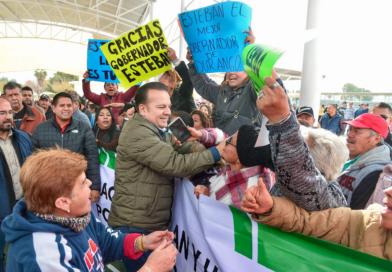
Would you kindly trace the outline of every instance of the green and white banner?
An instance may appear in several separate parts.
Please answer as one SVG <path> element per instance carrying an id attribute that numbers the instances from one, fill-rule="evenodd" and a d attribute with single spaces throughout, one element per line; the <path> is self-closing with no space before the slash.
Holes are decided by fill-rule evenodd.
<path id="1" fill-rule="evenodd" d="M 92 211 L 96 217 L 103 223 L 107 225 L 110 210 L 111 206 L 112 198 L 114 194 L 115 167 L 115 163 L 117 154 L 111 151 L 104 149 L 100 146 L 98 147 L 99 153 L 101 184 L 100 198 L 98 202 L 92 204 Z"/>
<path id="2" fill-rule="evenodd" d="M 180 272 L 207 271 L 216 272 L 221 271 L 225 272 L 250 271 L 302 271 L 353 271 L 357 272 L 368 271 L 392 271 L 392 262 L 388 261 L 335 244 L 311 237 L 296 233 L 285 233 L 279 229 L 262 225 L 251 220 L 249 215 L 233 207 L 223 204 L 205 196 L 201 195 L 199 201 L 195 198 L 193 185 L 187 180 L 176 179 L 175 193 L 172 211 L 172 222 L 170 230 L 175 233 L 175 244 L 179 251 L 176 265 L 173 271 Z"/>

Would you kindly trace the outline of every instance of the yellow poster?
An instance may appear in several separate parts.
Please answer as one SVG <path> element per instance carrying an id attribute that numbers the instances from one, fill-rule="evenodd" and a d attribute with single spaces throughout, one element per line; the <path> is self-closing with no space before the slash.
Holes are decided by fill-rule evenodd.
<path id="1" fill-rule="evenodd" d="M 127 89 L 141 82 L 171 69 L 171 63 L 167 56 L 167 50 L 163 48 L 168 45 L 160 24 L 158 19 L 137 28 L 105 44 L 100 47 L 108 62 L 119 80 L 125 89 Z"/>

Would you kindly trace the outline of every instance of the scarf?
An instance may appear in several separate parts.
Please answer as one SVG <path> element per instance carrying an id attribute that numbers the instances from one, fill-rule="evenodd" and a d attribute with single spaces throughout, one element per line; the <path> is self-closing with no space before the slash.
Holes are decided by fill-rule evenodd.
<path id="1" fill-rule="evenodd" d="M 66 227 L 71 229 L 72 231 L 76 232 L 80 232 L 85 229 L 88 224 L 89 224 L 91 217 L 90 213 L 87 214 L 81 217 L 74 218 L 60 217 L 49 214 L 44 214 L 36 213 L 35 215 L 43 220 L 44 220 L 51 223 L 55 223 Z"/>

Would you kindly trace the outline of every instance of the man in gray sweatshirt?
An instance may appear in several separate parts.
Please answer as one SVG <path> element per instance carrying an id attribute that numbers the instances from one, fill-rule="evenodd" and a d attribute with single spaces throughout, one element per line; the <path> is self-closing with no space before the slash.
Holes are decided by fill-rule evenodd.
<path id="1" fill-rule="evenodd" d="M 337 180 L 340 185 L 349 207 L 353 209 L 364 209 L 368 201 L 374 190 L 380 175 L 385 166 L 392 163 L 391 158 L 390 149 L 383 143 L 389 134 L 387 122 L 381 116 L 370 113 L 365 113 L 353 120 L 342 123 L 350 125 L 349 132 L 347 136 L 347 147 L 350 154 L 350 159 L 343 165 L 343 171 Z"/>

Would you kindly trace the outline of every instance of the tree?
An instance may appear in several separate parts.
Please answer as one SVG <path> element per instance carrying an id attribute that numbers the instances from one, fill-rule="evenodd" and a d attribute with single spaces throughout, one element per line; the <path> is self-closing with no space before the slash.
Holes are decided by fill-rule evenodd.
<path id="1" fill-rule="evenodd" d="M 34 72 L 34 76 L 35 76 L 37 80 L 38 90 L 36 91 L 39 97 L 42 94 L 46 86 L 45 84 L 45 80 L 47 76 L 47 72 L 45 70 L 39 69 L 41 70 L 35 70 Z"/>
<path id="2" fill-rule="evenodd" d="M 8 77 L 1 77 L 0 80 L 0 82 L 7 82 L 5 83 L 10 82 L 16 82 L 16 80 L 14 79 L 10 79 L 9 81 Z"/>
<path id="3" fill-rule="evenodd" d="M 25 86 L 27 86 L 31 88 L 32 88 L 33 92 L 37 93 L 39 88 L 40 87 L 36 84 L 38 83 L 32 80 L 28 80 L 25 82 Z"/>
<path id="4" fill-rule="evenodd" d="M 342 89 L 344 93 L 371 93 L 371 91 L 363 88 L 360 88 L 355 85 L 351 83 L 346 83 L 343 87 Z M 373 96 L 369 95 L 357 95 L 353 97 L 355 97 L 358 101 L 371 101 L 373 100 Z M 343 100 L 352 100 L 353 96 L 345 96 L 343 94 L 342 99 Z"/>
<path id="5" fill-rule="evenodd" d="M 52 86 L 51 84 L 52 91 L 56 93 L 63 92 L 66 90 L 74 90 L 74 85 L 67 82 L 59 82 L 55 81 Z"/>
<path id="6" fill-rule="evenodd" d="M 64 91 L 67 89 L 70 90 L 74 90 L 73 84 L 69 84 L 70 81 L 75 81 L 79 80 L 79 77 L 73 75 L 60 72 L 56 72 L 53 76 L 54 77 L 49 78 L 49 84 L 47 85 L 45 90 L 49 92 L 54 92 L 56 93 Z"/>

